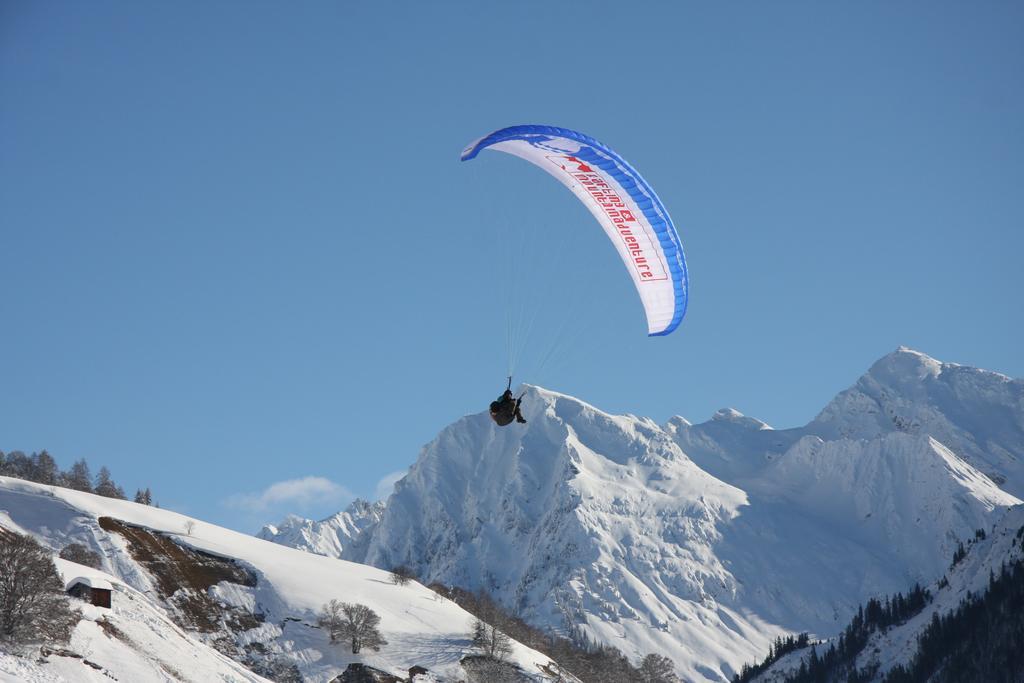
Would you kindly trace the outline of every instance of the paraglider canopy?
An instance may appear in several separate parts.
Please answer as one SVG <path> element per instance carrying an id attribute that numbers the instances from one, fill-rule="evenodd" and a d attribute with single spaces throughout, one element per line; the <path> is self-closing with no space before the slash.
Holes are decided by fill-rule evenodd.
<path id="1" fill-rule="evenodd" d="M 570 189 L 587 207 L 601 225 L 625 264 L 643 303 L 651 336 L 667 335 L 677 328 L 685 315 L 688 299 L 688 277 L 681 241 L 667 211 L 653 190 L 634 168 L 607 146 L 588 136 L 568 129 L 536 125 L 521 125 L 498 130 L 470 144 L 460 156 L 463 161 L 474 159 L 483 149 L 494 149 L 520 157 L 543 169 Z"/>

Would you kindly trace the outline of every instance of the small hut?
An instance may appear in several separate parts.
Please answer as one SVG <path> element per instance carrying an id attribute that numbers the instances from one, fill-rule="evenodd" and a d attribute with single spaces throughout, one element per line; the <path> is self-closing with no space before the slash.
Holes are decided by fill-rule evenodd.
<path id="1" fill-rule="evenodd" d="M 81 576 L 73 579 L 67 583 L 66 591 L 72 596 L 86 601 L 98 607 L 111 608 L 112 585 L 106 580 L 96 577 Z"/>

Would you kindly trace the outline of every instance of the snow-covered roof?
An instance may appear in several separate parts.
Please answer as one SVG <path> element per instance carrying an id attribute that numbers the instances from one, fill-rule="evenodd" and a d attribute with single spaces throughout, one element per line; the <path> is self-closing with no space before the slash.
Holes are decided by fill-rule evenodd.
<path id="1" fill-rule="evenodd" d="M 112 585 L 107 581 L 99 577 L 79 576 L 72 579 L 66 583 L 66 589 L 70 589 L 77 584 L 82 584 L 94 589 L 101 589 L 111 591 L 113 590 Z"/>

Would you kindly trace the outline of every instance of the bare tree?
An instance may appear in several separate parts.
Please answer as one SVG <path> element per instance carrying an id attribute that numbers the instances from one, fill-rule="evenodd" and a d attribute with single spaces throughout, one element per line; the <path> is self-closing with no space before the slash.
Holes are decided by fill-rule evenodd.
<path id="1" fill-rule="evenodd" d="M 0 640 L 15 644 L 43 642 L 65 643 L 78 619 L 77 612 L 72 610 L 61 580 L 49 552 L 30 537 L 4 532 L 0 537 Z"/>
<path id="2" fill-rule="evenodd" d="M 391 569 L 391 576 L 392 582 L 396 585 L 405 585 L 416 578 L 416 575 L 413 569 L 405 565 L 399 565 Z"/>
<path id="3" fill-rule="evenodd" d="M 331 643 L 336 642 L 341 632 L 341 625 L 343 616 L 342 609 L 342 603 L 337 600 L 333 599 L 323 606 L 317 620 L 318 626 L 326 630 L 329 634 Z"/>
<path id="4" fill-rule="evenodd" d="M 679 680 L 675 672 L 675 666 L 671 659 L 661 655 L 652 653 L 647 655 L 643 660 L 639 669 L 640 679 L 641 683 L 678 683 Z"/>
<path id="5" fill-rule="evenodd" d="M 494 626 L 476 617 L 472 625 L 472 632 L 471 637 L 473 645 L 479 649 L 483 655 L 491 659 L 503 661 L 512 653 L 512 643 L 511 638 Z"/>
<path id="6" fill-rule="evenodd" d="M 71 543 L 63 548 L 59 554 L 60 558 L 97 569 L 101 569 L 101 558 L 98 553 L 91 551 L 83 545 L 78 543 Z"/>
<path id="7" fill-rule="evenodd" d="M 459 661 L 463 669 L 467 674 L 469 683 L 527 683 L 534 678 L 526 676 L 524 672 L 511 662 L 490 658 L 486 656 L 468 656 Z"/>
<path id="8" fill-rule="evenodd" d="M 543 674 L 550 679 L 552 683 L 567 683 L 573 676 L 570 672 L 565 669 L 562 665 L 554 661 L 550 661 L 545 665 L 537 665 Z"/>
<path id="9" fill-rule="evenodd" d="M 196 523 L 194 520 L 189 520 L 185 522 L 184 529 L 187 536 L 191 536 L 195 529 Z"/>
<path id="10" fill-rule="evenodd" d="M 350 642 L 352 654 L 358 654 L 363 647 L 377 651 L 387 643 L 379 631 L 380 617 L 369 607 L 359 604 L 342 603 L 336 600 L 332 600 L 324 605 L 317 623 L 328 631 L 332 643 L 344 640 Z"/>

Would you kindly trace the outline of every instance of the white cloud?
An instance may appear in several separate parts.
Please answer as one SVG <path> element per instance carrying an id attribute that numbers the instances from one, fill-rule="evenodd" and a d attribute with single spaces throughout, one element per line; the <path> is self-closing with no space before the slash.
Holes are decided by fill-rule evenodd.
<path id="1" fill-rule="evenodd" d="M 253 512 L 264 512 L 283 505 L 291 505 L 301 508 L 307 508 L 324 505 L 341 505 L 355 497 L 348 489 L 323 477 L 309 476 L 301 478 L 275 482 L 259 493 L 248 493 L 231 495 L 225 502 L 228 507 Z"/>
<path id="2" fill-rule="evenodd" d="M 409 470 L 400 470 L 384 476 L 377 484 L 375 490 L 375 500 L 382 500 L 390 496 L 393 491 L 395 483 L 407 474 Z"/>

